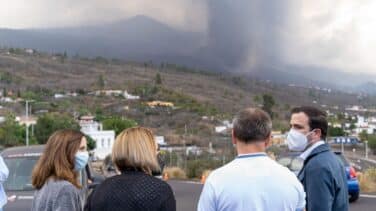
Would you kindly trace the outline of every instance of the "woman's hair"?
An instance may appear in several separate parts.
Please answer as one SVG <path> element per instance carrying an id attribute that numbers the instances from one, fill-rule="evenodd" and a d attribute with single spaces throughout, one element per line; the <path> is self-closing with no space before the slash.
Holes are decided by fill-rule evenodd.
<path id="1" fill-rule="evenodd" d="M 151 130 L 143 127 L 134 127 L 125 130 L 118 135 L 113 146 L 112 153 L 112 160 L 118 170 L 123 171 L 127 169 L 132 169 L 141 170 L 151 175 L 153 171 L 159 171 L 160 169 L 157 159 L 156 152 L 157 148 L 154 136 Z"/>
<path id="2" fill-rule="evenodd" d="M 50 177 L 60 180 L 65 180 L 71 183 L 78 188 L 81 187 L 77 180 L 78 173 L 74 171 L 75 155 L 79 149 L 81 142 L 83 136 L 84 138 L 84 134 L 75 130 L 65 129 L 54 132 L 49 138 L 43 153 L 39 159 L 36 165 L 33 170 L 32 175 L 32 185 L 37 189 L 41 189 L 42 187 Z"/>

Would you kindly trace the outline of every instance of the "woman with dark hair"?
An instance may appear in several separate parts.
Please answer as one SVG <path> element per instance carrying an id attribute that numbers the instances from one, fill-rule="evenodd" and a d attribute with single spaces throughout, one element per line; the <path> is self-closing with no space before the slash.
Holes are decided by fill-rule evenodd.
<path id="1" fill-rule="evenodd" d="M 33 170 L 32 177 L 32 184 L 37 190 L 34 195 L 34 199 L 32 205 L 32 211 L 61 211 L 65 210 L 74 211 L 79 211 L 83 209 L 82 200 L 79 194 L 81 186 L 78 182 L 79 171 L 85 168 L 89 157 L 87 150 L 87 141 L 84 134 L 78 131 L 66 129 L 64 130 L 60 130 L 51 135 L 47 143 L 44 151 Z"/>

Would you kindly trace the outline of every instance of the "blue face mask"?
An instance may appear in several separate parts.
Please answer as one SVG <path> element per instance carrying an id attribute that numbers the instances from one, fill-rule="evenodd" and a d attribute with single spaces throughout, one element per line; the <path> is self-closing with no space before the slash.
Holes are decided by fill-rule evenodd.
<path id="1" fill-rule="evenodd" d="M 80 152 L 80 151 L 76 153 L 75 158 L 75 163 L 74 168 L 76 171 L 80 171 L 80 170 L 84 169 L 88 162 L 89 156 L 89 155 L 87 151 L 84 151 Z"/>

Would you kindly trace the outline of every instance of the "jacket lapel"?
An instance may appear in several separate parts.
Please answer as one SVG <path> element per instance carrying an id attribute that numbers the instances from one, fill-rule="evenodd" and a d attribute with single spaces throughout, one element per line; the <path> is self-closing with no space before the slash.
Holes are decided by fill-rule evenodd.
<path id="1" fill-rule="evenodd" d="M 298 175 L 298 179 L 302 182 L 304 180 L 305 174 L 305 169 L 306 165 L 310 159 L 311 159 L 321 153 L 328 151 L 330 151 L 330 148 L 328 144 L 323 144 L 314 149 L 311 153 L 305 160 L 303 166 Z"/>

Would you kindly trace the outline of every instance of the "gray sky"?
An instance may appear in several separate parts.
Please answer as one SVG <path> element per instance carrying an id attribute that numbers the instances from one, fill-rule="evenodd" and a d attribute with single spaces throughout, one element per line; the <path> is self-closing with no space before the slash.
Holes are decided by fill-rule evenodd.
<path id="1" fill-rule="evenodd" d="M 248 11 L 263 11 L 259 14 L 266 14 L 260 19 L 266 19 L 278 10 L 288 10 L 279 14 L 283 15 L 283 24 L 277 26 L 271 31 L 279 35 L 273 37 L 278 46 L 283 61 L 294 64 L 303 65 L 313 65 L 336 69 L 349 72 L 376 73 L 376 63 L 373 55 L 376 48 L 376 0 L 286 0 L 271 12 L 262 0 L 252 0 L 253 4 L 249 4 L 252 8 Z M 149 16 L 173 27 L 186 30 L 208 32 L 209 17 L 208 4 L 213 4 L 213 0 L 95 0 L 11 0 L 0 0 L 0 28 L 29 28 L 74 26 L 110 22 L 140 14 Z M 251 65 L 258 52 L 250 52 L 248 60 Z M 234 4 L 241 4 L 249 0 L 226 0 Z M 240 26 L 245 26 L 249 20 L 242 20 L 245 22 Z M 267 21 L 259 20 L 263 23 L 268 23 Z M 243 8 L 241 12 L 247 12 Z"/>

